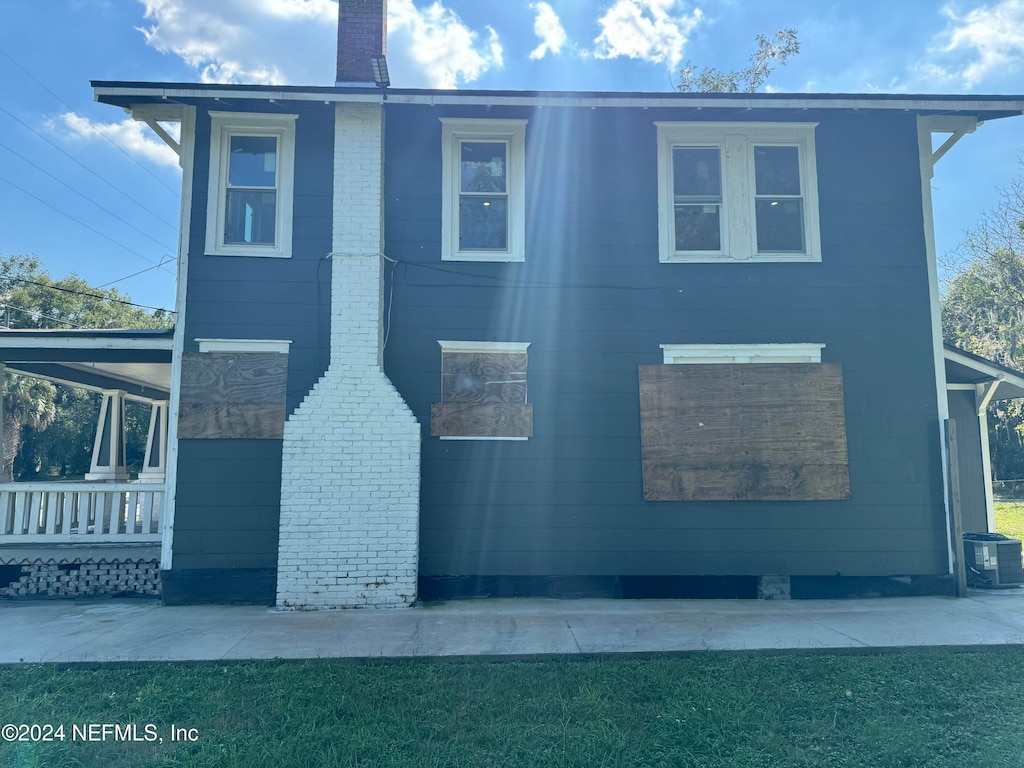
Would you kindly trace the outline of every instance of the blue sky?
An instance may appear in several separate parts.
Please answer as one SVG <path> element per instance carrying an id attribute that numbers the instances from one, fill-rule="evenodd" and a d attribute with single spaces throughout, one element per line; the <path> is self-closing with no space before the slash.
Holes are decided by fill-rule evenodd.
<path id="1" fill-rule="evenodd" d="M 74 271 L 95 285 L 112 284 L 143 305 L 173 306 L 180 176 L 172 154 L 149 130 L 117 110 L 93 102 L 89 79 L 333 85 L 337 7 L 333 0 L 3 0 L 0 36 L 0 255 L 34 253 L 55 278 Z M 779 3 L 760 0 L 599 0 L 502 0 L 389 0 L 389 69 L 394 87 L 670 91 L 683 61 L 730 70 L 746 65 L 756 36 L 788 26 L 798 30 L 801 53 L 773 75 L 767 88 L 782 92 L 855 92 L 1013 94 L 1024 93 L 1024 0 L 899 0 L 788 0 Z M 1024 119 L 993 121 L 964 139 L 940 163 L 933 183 L 939 255 L 954 248 L 965 231 L 998 202 L 998 190 L 1022 171 Z"/>

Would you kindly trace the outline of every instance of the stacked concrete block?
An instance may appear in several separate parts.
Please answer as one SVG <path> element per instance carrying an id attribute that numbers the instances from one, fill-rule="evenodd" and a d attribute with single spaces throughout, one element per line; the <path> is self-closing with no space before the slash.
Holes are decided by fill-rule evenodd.
<path id="1" fill-rule="evenodd" d="M 69 598 L 96 596 L 131 595 L 160 596 L 160 566 L 158 560 L 114 560 L 61 562 L 37 560 L 33 562 L 13 563 L 21 569 L 20 576 L 7 585 L 0 588 L 0 597 L 46 597 Z"/>

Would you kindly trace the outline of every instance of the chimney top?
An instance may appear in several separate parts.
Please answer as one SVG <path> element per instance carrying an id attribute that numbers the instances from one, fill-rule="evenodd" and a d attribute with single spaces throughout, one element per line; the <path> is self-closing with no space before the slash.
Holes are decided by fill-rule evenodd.
<path id="1" fill-rule="evenodd" d="M 386 52 L 386 0 L 339 0 L 339 12 L 336 85 L 376 87 L 370 56 L 383 56 Z"/>

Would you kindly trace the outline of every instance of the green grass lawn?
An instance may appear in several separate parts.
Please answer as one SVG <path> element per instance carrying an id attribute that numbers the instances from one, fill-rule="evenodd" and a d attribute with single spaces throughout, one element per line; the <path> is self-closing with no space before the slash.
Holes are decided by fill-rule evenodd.
<path id="1" fill-rule="evenodd" d="M 994 511 L 996 526 L 996 531 L 1010 537 L 1024 540 L 1024 502 L 1000 502 L 994 504 Z"/>
<path id="2" fill-rule="evenodd" d="M 302 766 L 578 766 L 582 768 L 640 766 L 909 768 L 1020 767 L 1024 761 L 1024 648 L 1012 646 L 980 651 L 909 650 L 883 654 L 789 653 L 701 653 L 672 657 L 485 661 L 397 660 L 374 662 L 339 660 L 243 662 L 228 665 L 168 663 L 74 667 L 38 664 L 0 668 L 0 722 L 65 724 L 65 742 L 0 744 L 0 766 L 237 766 L 247 768 Z M 164 743 L 72 742 L 71 724 L 136 723 L 141 739 L 146 724 L 154 724 Z M 196 742 L 169 742 L 170 724 L 197 730 Z"/>

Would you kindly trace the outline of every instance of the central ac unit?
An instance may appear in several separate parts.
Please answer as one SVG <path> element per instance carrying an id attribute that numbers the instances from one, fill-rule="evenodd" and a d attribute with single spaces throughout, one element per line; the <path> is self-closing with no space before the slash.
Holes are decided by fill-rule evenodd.
<path id="1" fill-rule="evenodd" d="M 1024 584 L 1024 567 L 1022 567 L 1022 545 L 1020 540 L 1007 537 L 1001 534 L 987 533 L 964 533 L 963 540 L 965 563 L 990 583 L 979 585 L 993 588 L 1012 587 Z"/>

